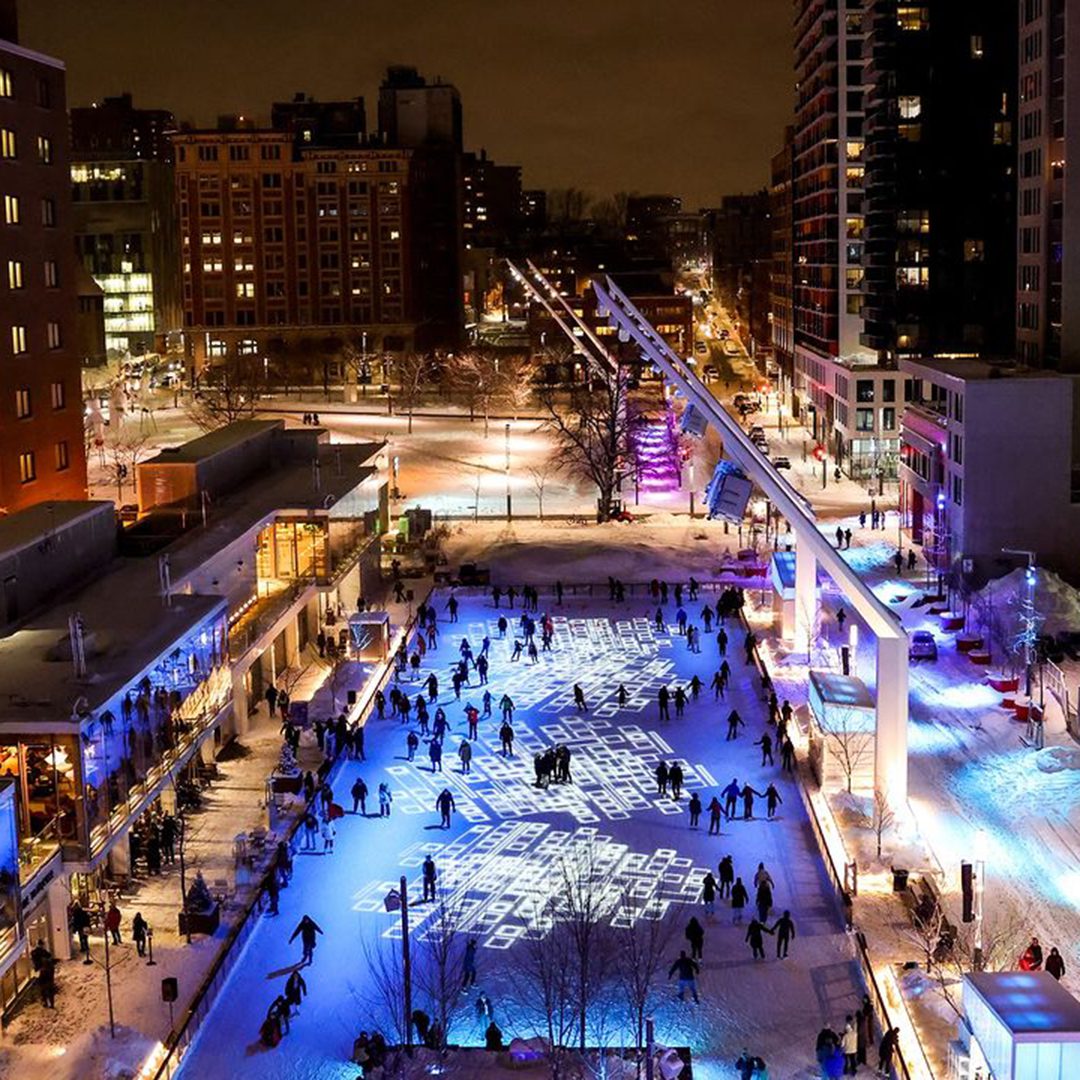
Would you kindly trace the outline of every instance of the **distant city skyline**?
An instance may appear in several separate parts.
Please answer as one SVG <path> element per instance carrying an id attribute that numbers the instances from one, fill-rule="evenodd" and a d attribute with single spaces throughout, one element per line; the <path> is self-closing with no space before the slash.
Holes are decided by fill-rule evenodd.
<path id="1" fill-rule="evenodd" d="M 386 64 L 403 62 L 458 86 L 463 96 L 466 146 L 523 166 L 527 188 L 579 187 L 598 198 L 616 191 L 665 192 L 681 195 L 688 209 L 715 204 L 723 194 L 758 189 L 767 183 L 770 156 L 779 146 L 792 104 L 790 0 L 767 0 L 723 9 L 703 1 L 662 8 L 648 0 L 584 7 L 559 0 L 527 10 L 483 0 L 410 1 L 380 7 L 330 0 L 304 5 L 279 0 L 237 0 L 225 6 L 215 0 L 102 0 L 91 7 L 75 0 L 41 0 L 20 5 L 22 44 L 59 57 L 67 64 L 69 107 L 130 90 L 139 106 L 171 108 L 179 120 L 212 126 L 218 114 L 241 113 L 267 120 L 270 103 L 303 91 L 321 98 L 365 97 L 370 128 L 376 128 L 376 91 Z"/>

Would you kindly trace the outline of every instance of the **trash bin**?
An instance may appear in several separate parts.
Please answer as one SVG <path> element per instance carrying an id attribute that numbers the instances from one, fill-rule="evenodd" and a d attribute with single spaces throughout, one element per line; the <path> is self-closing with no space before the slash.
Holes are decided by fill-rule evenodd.
<path id="1" fill-rule="evenodd" d="M 908 886 L 909 870 L 896 867 L 892 868 L 893 880 L 893 891 L 896 893 L 904 892 Z"/>

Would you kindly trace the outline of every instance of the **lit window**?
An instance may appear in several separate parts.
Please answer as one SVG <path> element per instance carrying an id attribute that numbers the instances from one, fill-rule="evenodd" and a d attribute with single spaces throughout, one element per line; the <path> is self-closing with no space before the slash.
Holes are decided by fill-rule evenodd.
<path id="1" fill-rule="evenodd" d="M 19 454 L 20 482 L 24 484 L 34 481 L 36 478 L 35 454 L 31 451 L 27 451 Z"/>
<path id="2" fill-rule="evenodd" d="M 7 159 L 11 159 L 15 158 L 17 153 L 16 140 L 16 135 L 13 130 L 5 128 L 0 128 L 0 157 Z"/>
<path id="3" fill-rule="evenodd" d="M 929 7 L 904 5 L 897 8 L 897 21 L 899 29 L 910 32 L 925 31 L 929 25 Z"/>
<path id="4" fill-rule="evenodd" d="M 245 356 L 249 356 L 256 355 L 258 350 L 258 342 L 254 339 L 241 339 L 237 345 L 237 349 L 238 355 Z"/>
<path id="5" fill-rule="evenodd" d="M 51 139 L 45 136 L 39 136 L 37 140 L 39 162 L 42 164 L 49 165 L 53 163 L 53 144 Z"/>
<path id="6" fill-rule="evenodd" d="M 59 286 L 58 263 L 53 260 L 46 260 L 44 264 L 44 275 L 46 288 L 55 288 Z"/>
<path id="7" fill-rule="evenodd" d="M 236 283 L 236 296 L 242 298 L 254 298 L 255 294 L 254 282 Z"/>
<path id="8" fill-rule="evenodd" d="M 970 54 L 972 59 L 982 60 L 984 56 L 984 47 L 983 36 L 979 34 L 972 34 L 970 40 Z"/>
<path id="9" fill-rule="evenodd" d="M 24 288 L 23 275 L 23 265 L 21 261 L 17 260 L 9 260 L 7 266 L 8 285 L 10 289 L 16 290 Z"/>
<path id="10" fill-rule="evenodd" d="M 927 288 L 929 284 L 929 269 L 924 266 L 897 267 L 897 283 L 899 287 L 916 288 Z"/>
<path id="11" fill-rule="evenodd" d="M 21 355 L 27 353 L 27 338 L 26 327 L 22 325 L 13 325 L 11 328 L 11 334 L 12 352 L 16 355 Z"/>
<path id="12" fill-rule="evenodd" d="M 964 262 L 983 262 L 985 250 L 984 245 L 984 241 L 980 239 L 968 239 L 964 241 Z"/>
<path id="13" fill-rule="evenodd" d="M 51 395 L 51 405 L 54 410 L 61 410 L 65 407 L 66 401 L 65 387 L 63 382 L 53 382 L 51 385 L 50 397 Z"/>
<path id="14" fill-rule="evenodd" d="M 55 451 L 56 471 L 63 471 L 69 468 L 70 462 L 68 441 L 62 440 L 55 443 Z"/>
<path id="15" fill-rule="evenodd" d="M 909 120 L 918 118 L 921 114 L 921 97 L 917 95 L 899 95 L 899 114 L 901 118 Z"/>
<path id="16" fill-rule="evenodd" d="M 32 413 L 31 404 L 31 393 L 29 388 L 21 388 L 16 390 L 16 415 L 18 419 L 24 419 L 30 417 Z"/>
<path id="17" fill-rule="evenodd" d="M 10 195 L 4 195 L 4 218 L 5 224 L 12 225 L 19 224 L 20 218 L 20 204 L 18 196 Z"/>
<path id="18" fill-rule="evenodd" d="M 226 357 L 226 341 L 219 339 L 210 339 L 208 345 L 208 354 L 212 357 Z"/>
<path id="19" fill-rule="evenodd" d="M 11 72 L 6 69 L 0 68 L 0 98 L 9 98 L 13 97 L 13 82 Z"/>
<path id="20" fill-rule="evenodd" d="M 48 348 L 53 349 L 57 349 L 61 347 L 61 332 L 60 323 L 53 321 L 47 322 L 47 340 Z"/>

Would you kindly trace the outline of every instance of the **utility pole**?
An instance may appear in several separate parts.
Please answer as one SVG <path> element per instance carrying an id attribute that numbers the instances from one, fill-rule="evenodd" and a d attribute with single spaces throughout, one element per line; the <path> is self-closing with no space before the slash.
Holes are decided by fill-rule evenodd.
<path id="1" fill-rule="evenodd" d="M 403 874 L 399 881 L 400 889 L 402 936 L 402 948 L 404 995 L 406 1050 L 411 1053 L 412 1047 L 412 1000 L 411 967 L 408 910 L 407 879 Z"/>

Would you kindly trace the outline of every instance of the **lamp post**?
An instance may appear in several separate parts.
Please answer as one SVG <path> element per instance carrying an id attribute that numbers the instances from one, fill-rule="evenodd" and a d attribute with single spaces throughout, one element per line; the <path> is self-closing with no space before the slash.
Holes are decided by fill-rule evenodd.
<path id="1" fill-rule="evenodd" d="M 978 829 L 975 834 L 974 849 L 976 859 L 974 881 L 974 914 L 975 918 L 973 961 L 975 971 L 981 971 L 983 967 L 983 926 L 984 904 L 985 872 L 987 848 L 987 835 L 984 829 Z"/>
<path id="2" fill-rule="evenodd" d="M 104 961 L 110 1032 L 111 1038 L 115 1039 L 116 1035 L 111 973 L 110 932 L 107 926 L 105 926 L 106 914 L 105 902 L 103 898 L 99 903 L 104 933 Z"/>
<path id="3" fill-rule="evenodd" d="M 511 470 L 511 447 L 510 443 L 511 429 L 511 425 L 509 421 L 505 425 L 505 467 L 506 489 L 506 516 L 508 521 L 512 520 L 512 505 L 511 482 L 510 472 Z"/>
<path id="4" fill-rule="evenodd" d="M 689 490 L 689 512 L 692 520 L 695 514 L 695 465 L 692 458 L 688 464 Z"/>
<path id="5" fill-rule="evenodd" d="M 402 875 L 399 882 L 401 903 L 402 946 L 405 1021 L 406 1049 L 411 1052 L 412 1046 L 412 998 L 411 967 L 408 912 L 407 877 Z"/>

